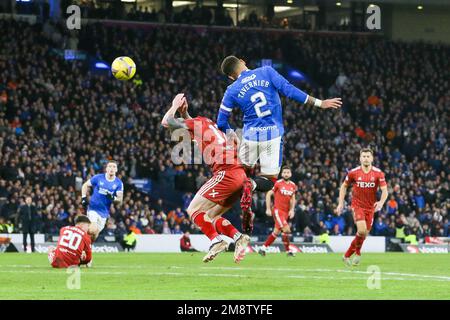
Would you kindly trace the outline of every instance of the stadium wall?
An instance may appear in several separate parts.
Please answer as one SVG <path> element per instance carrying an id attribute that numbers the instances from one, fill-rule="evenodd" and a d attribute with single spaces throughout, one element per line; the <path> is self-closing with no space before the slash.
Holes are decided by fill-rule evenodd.
<path id="1" fill-rule="evenodd" d="M 423 10 L 419 10 L 414 6 L 394 6 L 390 12 L 381 11 L 382 14 L 390 15 L 390 30 L 389 34 L 393 40 L 412 41 L 442 42 L 445 43 L 450 44 L 450 16 L 448 13 L 449 7 L 429 6 L 425 4 Z"/>
<path id="2" fill-rule="evenodd" d="M 23 234 L 8 234 L 0 233 L 0 238 L 10 238 L 12 243 L 22 245 L 23 241 Z M 37 244 L 43 244 L 45 241 L 45 235 L 43 234 L 35 234 L 34 236 L 36 245 Z M 30 238 L 28 235 L 28 244 L 30 244 Z"/>
<path id="3" fill-rule="evenodd" d="M 181 235 L 138 235 L 137 241 L 136 252 L 181 252 L 180 247 L 180 241 Z M 345 252 L 349 246 L 354 237 L 350 236 L 330 236 L 329 251 L 336 252 Z M 366 252 L 375 252 L 382 253 L 386 251 L 385 242 L 386 244 L 385 237 L 368 237 L 365 241 L 363 250 Z M 194 248 L 200 251 L 207 251 L 210 245 L 210 242 L 206 236 L 202 235 L 190 235 L 191 243 Z M 256 239 L 252 239 L 252 243 L 258 245 L 263 244 L 256 241 Z M 224 237 L 227 242 L 232 242 L 231 238 Z M 318 246 L 321 244 L 315 243 L 304 243 Z M 293 244 L 298 246 L 303 244 L 294 242 Z"/>
<path id="4" fill-rule="evenodd" d="M 363 252 L 378 252 L 378 253 L 386 251 L 386 237 L 370 236 L 364 241 L 363 248 Z M 331 236 L 329 244 L 333 252 L 344 252 L 347 250 L 354 238 L 354 236 Z"/>

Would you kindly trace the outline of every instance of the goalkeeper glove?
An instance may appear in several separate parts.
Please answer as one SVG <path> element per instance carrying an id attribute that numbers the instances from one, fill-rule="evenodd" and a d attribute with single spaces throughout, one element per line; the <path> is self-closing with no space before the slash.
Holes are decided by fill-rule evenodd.
<path id="1" fill-rule="evenodd" d="M 114 202 L 116 200 L 116 196 L 112 193 L 108 192 L 106 195 L 109 200 Z"/>
<path id="2" fill-rule="evenodd" d="M 81 203 L 84 208 L 86 209 L 88 207 L 89 203 L 88 199 L 86 198 L 88 197 L 82 197 Z"/>

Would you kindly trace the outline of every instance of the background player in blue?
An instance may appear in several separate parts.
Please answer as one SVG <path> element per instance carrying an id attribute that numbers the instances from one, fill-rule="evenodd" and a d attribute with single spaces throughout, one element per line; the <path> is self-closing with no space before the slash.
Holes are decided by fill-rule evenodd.
<path id="1" fill-rule="evenodd" d="M 225 132 L 231 128 L 228 121 L 230 114 L 234 108 L 240 108 L 244 115 L 243 137 L 239 154 L 241 162 L 247 167 L 253 167 L 259 159 L 261 170 L 261 175 L 276 182 L 282 163 L 282 139 L 284 132 L 281 101 L 279 93 L 300 103 L 321 108 L 339 108 L 342 103 L 340 98 L 327 99 L 322 101 L 307 94 L 291 84 L 273 68 L 268 66 L 257 68 L 252 70 L 248 69 L 244 61 L 234 56 L 228 56 L 223 61 L 221 66 L 222 72 L 234 81 L 226 90 L 220 108 L 217 121 L 218 128 Z"/>
<path id="2" fill-rule="evenodd" d="M 116 175 L 118 169 L 116 161 L 108 161 L 106 166 L 105 173 L 95 175 L 84 183 L 82 187 L 82 205 L 86 208 L 87 206 L 87 215 L 91 222 L 89 233 L 94 241 L 98 236 L 101 231 L 102 231 L 109 216 L 110 207 L 113 202 L 122 203 L 123 199 L 123 183 Z M 88 202 L 87 194 L 89 187 L 93 187 L 93 192 Z"/>

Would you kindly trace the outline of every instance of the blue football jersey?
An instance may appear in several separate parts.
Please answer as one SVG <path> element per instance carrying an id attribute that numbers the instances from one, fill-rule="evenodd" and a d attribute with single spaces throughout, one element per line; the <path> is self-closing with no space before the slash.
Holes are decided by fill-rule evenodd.
<path id="1" fill-rule="evenodd" d="M 88 210 L 92 210 L 98 213 L 101 217 L 105 218 L 109 217 L 109 212 L 112 201 L 106 197 L 107 193 L 113 194 L 115 196 L 119 190 L 123 192 L 123 183 L 119 178 L 115 177 L 115 179 L 111 181 L 106 179 L 106 174 L 97 174 L 90 179 L 93 189 L 93 193 L 90 199 Z"/>
<path id="2" fill-rule="evenodd" d="M 229 128 L 228 119 L 233 109 L 238 107 L 242 110 L 244 117 L 243 137 L 248 140 L 257 141 L 264 141 L 276 138 L 284 134 L 284 129 L 282 115 L 282 107 L 279 93 L 300 103 L 306 103 L 308 95 L 291 84 L 273 68 L 269 66 L 265 66 L 256 69 L 243 71 L 237 79 L 227 88 L 220 106 L 217 123 L 220 129 L 225 132 Z"/>

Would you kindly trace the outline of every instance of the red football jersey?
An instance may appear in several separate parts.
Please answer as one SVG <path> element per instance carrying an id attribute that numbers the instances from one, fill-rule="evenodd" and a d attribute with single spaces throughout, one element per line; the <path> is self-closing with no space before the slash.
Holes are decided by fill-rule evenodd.
<path id="1" fill-rule="evenodd" d="M 284 212 L 289 212 L 290 206 L 290 200 L 297 190 L 297 186 L 291 181 L 285 181 L 284 179 L 280 179 L 275 183 L 273 188 L 274 196 L 274 208 Z"/>
<path id="2" fill-rule="evenodd" d="M 348 186 L 353 186 L 352 197 L 352 201 L 351 206 L 356 207 L 368 209 L 374 209 L 374 205 L 377 200 L 376 195 L 378 187 L 382 187 L 387 185 L 384 174 L 381 170 L 377 168 L 372 166 L 372 168 L 368 173 L 364 173 L 364 172 L 360 166 L 358 166 L 350 171 L 347 175 L 344 182 Z"/>
<path id="3" fill-rule="evenodd" d="M 60 258 L 62 258 L 67 265 L 79 265 L 81 261 L 81 257 L 84 250 L 86 258 L 82 261 L 86 263 L 90 261 L 92 257 L 91 244 L 91 239 L 89 235 L 80 228 L 75 226 L 67 226 L 60 229 L 60 235 L 57 246 L 55 250 L 55 255 Z"/>
<path id="4" fill-rule="evenodd" d="M 191 134 L 191 138 L 196 141 L 206 163 L 212 167 L 213 172 L 224 170 L 230 170 L 241 166 L 238 157 L 236 144 L 228 141 L 226 135 L 217 127 L 216 123 L 209 119 L 204 117 L 196 117 L 196 118 L 184 120 Z"/>

